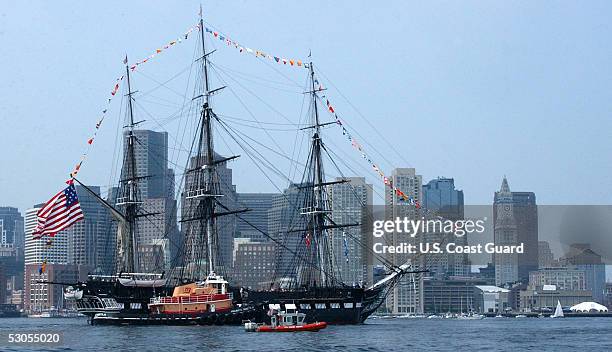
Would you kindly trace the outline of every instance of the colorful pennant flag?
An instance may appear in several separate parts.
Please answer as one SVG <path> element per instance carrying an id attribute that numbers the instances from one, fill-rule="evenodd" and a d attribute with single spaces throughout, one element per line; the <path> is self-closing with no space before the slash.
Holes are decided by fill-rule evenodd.
<path id="1" fill-rule="evenodd" d="M 328 98 L 326 99 L 326 103 L 328 110 L 334 117 L 337 124 L 342 127 L 342 133 L 348 140 L 351 144 L 353 148 L 360 152 L 362 158 L 368 161 L 373 169 L 382 179 L 384 184 L 390 187 L 392 191 L 401 201 L 405 201 L 419 209 L 421 208 L 419 201 L 407 195 L 397 187 L 394 187 L 392 181 L 387 177 L 385 175 L 376 164 L 372 162 L 372 159 L 368 156 L 363 147 L 350 133 L 346 128 L 344 124 L 336 113 L 334 108 Z M 314 83 L 318 83 L 317 79 Z"/>
<path id="2" fill-rule="evenodd" d="M 122 75 L 117 78 L 110 93 L 111 95 L 107 100 L 107 106 L 101 111 L 101 116 L 95 126 L 95 130 L 92 136 L 87 141 L 87 146 L 86 151 L 82 154 L 81 159 L 76 165 L 70 175 L 70 179 L 75 178 L 83 163 L 87 157 L 96 137 L 97 133 L 103 122 L 106 114 L 114 96 L 116 95 L 125 76 Z M 156 49 L 155 53 L 148 56 L 141 60 L 136 62 L 130 66 L 130 71 L 135 71 L 140 66 L 164 51 L 178 43 L 180 43 L 187 39 L 192 32 L 199 29 L 199 24 L 197 24 L 188 29 L 188 30 L 177 39 L 171 41 L 161 47 L 164 49 Z M 128 59 L 126 55 L 122 62 L 126 65 L 128 64 Z"/>
<path id="3" fill-rule="evenodd" d="M 277 63 L 290 66 L 299 67 L 309 68 L 309 64 L 305 63 L 301 60 L 297 59 L 289 59 L 276 56 L 268 54 L 263 51 L 246 47 L 231 39 L 227 35 L 223 35 L 217 31 L 205 26 L 204 30 L 214 38 L 224 42 L 229 46 L 233 46 L 241 53 L 245 52 L 251 54 L 252 54 L 256 57 L 260 57 L 265 58 Z"/>

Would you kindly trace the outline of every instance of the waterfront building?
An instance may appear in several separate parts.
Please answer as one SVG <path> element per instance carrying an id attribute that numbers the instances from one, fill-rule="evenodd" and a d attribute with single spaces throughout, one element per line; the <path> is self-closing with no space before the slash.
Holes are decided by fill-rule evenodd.
<path id="1" fill-rule="evenodd" d="M 423 309 L 422 313 L 433 313 L 438 314 L 449 313 L 466 313 L 477 310 L 475 294 L 475 289 L 477 285 L 484 285 L 487 283 L 482 280 L 468 277 L 451 277 L 447 279 L 436 279 L 429 277 L 422 279 L 423 295 Z"/>
<path id="2" fill-rule="evenodd" d="M 40 271 L 41 264 L 26 264 L 25 269 L 25 286 L 23 303 L 25 311 L 29 313 L 35 313 L 49 310 L 50 309 L 56 309 L 60 310 L 69 308 L 63 296 L 63 286 L 41 283 L 41 281 L 64 282 L 75 282 L 86 279 L 86 272 L 77 265 L 69 264 L 61 264 L 51 263 L 46 265 L 44 273 Z"/>
<path id="3" fill-rule="evenodd" d="M 507 289 L 489 285 L 477 285 L 475 288 L 475 310 L 480 313 L 502 313 L 511 309 L 509 299 L 510 290 Z"/>
<path id="4" fill-rule="evenodd" d="M 562 290 L 558 289 L 553 285 L 548 286 L 538 287 L 532 287 L 530 286 L 526 289 L 520 291 L 520 310 L 526 312 L 541 311 L 543 307 L 551 310 L 555 308 L 559 301 L 563 307 L 569 307 L 579 303 L 592 300 L 591 290 Z"/>
<path id="5" fill-rule="evenodd" d="M 419 274 L 409 274 L 403 276 L 401 280 L 391 289 L 386 302 L 388 309 L 393 313 L 423 313 L 423 276 Z M 415 168 L 397 168 L 392 171 L 389 181 L 395 187 L 400 189 L 407 197 L 415 202 L 422 202 L 422 176 L 416 174 Z M 391 187 L 385 187 L 385 220 L 394 220 L 399 217 L 416 220 L 421 218 L 421 212 L 416 206 L 398 196 Z M 394 265 L 398 266 L 410 261 L 414 269 L 422 268 L 422 257 L 417 255 L 403 254 L 394 254 L 387 254 L 387 259 Z M 417 237 L 412 238 L 404 233 L 393 232 L 390 238 L 384 239 L 394 246 L 404 243 L 417 244 Z"/>
<path id="6" fill-rule="evenodd" d="M 525 249 L 523 254 L 515 253 L 493 254 L 496 273 L 496 286 L 502 286 L 509 283 L 519 282 L 528 282 L 530 272 L 538 269 L 538 220 L 536 198 L 534 192 L 511 192 L 506 177 L 504 177 L 499 191 L 495 192 L 493 209 L 494 233 L 494 239 L 495 245 L 512 246 L 523 244 Z"/>
<path id="7" fill-rule="evenodd" d="M 328 192 L 332 210 L 331 217 L 335 224 L 357 224 L 357 226 L 350 226 L 331 230 L 332 244 L 337 271 L 336 275 L 346 284 L 354 286 L 372 282 L 372 257 L 369 251 L 372 246 L 372 232 L 369 226 L 372 222 L 371 208 L 373 201 L 373 190 L 372 185 L 367 183 L 364 177 L 349 177 L 345 178 L 337 178 L 336 181 L 346 180 L 347 182 L 328 185 Z"/>
<path id="8" fill-rule="evenodd" d="M 267 233 L 269 232 L 268 227 L 268 214 L 269 210 L 272 206 L 273 198 L 279 194 L 275 193 L 237 193 L 237 202 L 239 207 L 250 209 L 249 211 L 240 215 L 241 219 L 237 219 L 237 231 L 236 236 L 243 238 L 249 238 L 260 242 L 269 240 L 262 232 Z"/>
<path id="9" fill-rule="evenodd" d="M 234 271 L 234 275 L 233 279 L 236 284 L 242 287 L 246 287 L 252 289 L 266 289 L 273 277 L 274 273 L 276 245 L 271 241 L 261 242 L 256 242 L 249 238 L 235 238 Z"/>
<path id="10" fill-rule="evenodd" d="M 510 291 L 509 294 L 509 302 L 510 308 L 514 311 L 519 311 L 521 306 L 521 292 L 525 291 L 528 287 L 528 283 L 519 283 L 521 282 L 507 285 Z"/>
<path id="11" fill-rule="evenodd" d="M 562 267 L 560 268 L 544 268 L 530 273 L 529 286 L 536 288 L 542 287 L 546 285 L 554 285 L 559 290 L 587 290 L 586 279 L 586 275 L 584 270 Z"/>
<path id="12" fill-rule="evenodd" d="M 569 266 L 585 272 L 586 289 L 592 291 L 593 299 L 599 303 L 603 303 L 605 298 L 604 294 L 606 282 L 605 271 L 605 264 L 602 260 L 601 256 L 592 250 L 590 244 L 576 243 L 571 245 L 567 254 L 560 259 L 561 265 Z"/>

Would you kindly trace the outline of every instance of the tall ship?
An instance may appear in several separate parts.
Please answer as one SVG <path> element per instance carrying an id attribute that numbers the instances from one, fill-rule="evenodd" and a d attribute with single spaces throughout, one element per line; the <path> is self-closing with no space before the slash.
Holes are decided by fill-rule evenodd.
<path id="1" fill-rule="evenodd" d="M 298 129 L 309 136 L 307 157 L 304 163 L 297 199 L 285 199 L 294 216 L 283 225 L 281 233 L 272 234 L 249 222 L 243 215 L 250 210 L 224 201 L 224 181 L 218 168 L 239 156 L 223 157 L 215 151 L 215 131 L 224 130 L 245 153 L 264 164 L 270 165 L 263 154 L 257 151 L 224 122 L 224 116 L 213 111 L 212 98 L 226 87 L 211 87 L 210 67 L 220 68 L 210 60 L 215 50 L 207 51 L 206 32 L 211 32 L 201 16 L 197 26 L 198 52 L 192 66 L 196 69 L 192 106 L 196 109 L 190 126 L 195 126 L 181 182 L 181 243 L 173 243 L 178 249 L 171 268 L 154 272 L 141 272 L 138 230 L 139 219 L 155 216 L 146 212 L 142 206 L 140 184 L 148 177 L 137 170 L 135 147 L 139 142 L 134 130 L 143 121 L 135 121 L 134 103 L 131 76 L 134 67 L 125 62 L 126 100 L 126 124 L 122 133 L 125 143 L 118 192 L 112 200 L 105 200 L 75 178 L 80 185 L 109 210 L 116 222 L 115 272 L 108 275 L 90 275 L 86 281 L 74 283 L 56 283 L 65 285 L 65 297 L 74 301 L 78 311 L 87 316 L 91 324 L 168 324 L 175 325 L 198 324 L 238 324 L 245 319 L 268 323 L 273 311 L 296 310 L 305 314 L 305 322 L 325 321 L 330 324 L 358 324 L 364 322 L 384 301 L 391 289 L 404 275 L 424 272 L 412 268 L 409 264 L 395 265 L 372 251 L 372 247 L 352 237 L 357 244 L 387 267 L 385 278 L 373 283 L 345 283 L 341 278 L 332 237 L 339 231 L 349 238 L 351 231 L 342 231 L 372 219 L 363 218 L 347 223 L 338 223 L 333 219 L 330 195 L 330 186 L 349 182 L 343 177 L 328 182 L 324 165 L 337 165 L 323 135 L 323 127 L 337 125 L 337 121 L 324 121 L 320 109 L 325 89 L 320 83 L 313 62 L 299 64 L 307 67 L 308 83 L 305 94 L 308 104 L 308 123 Z M 232 280 L 230 266 L 221 254 L 220 224 L 224 218 L 238 219 L 248 224 L 265 239 L 275 245 L 277 266 L 273 279 L 262 287 L 244 287 Z"/>

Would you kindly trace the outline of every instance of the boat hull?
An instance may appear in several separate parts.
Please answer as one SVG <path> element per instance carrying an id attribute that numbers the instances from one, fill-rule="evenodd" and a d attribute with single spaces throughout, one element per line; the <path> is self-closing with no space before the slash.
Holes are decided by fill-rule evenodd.
<path id="1" fill-rule="evenodd" d="M 314 332 L 318 331 L 327 327 L 327 322 L 316 322 L 312 323 L 303 325 L 281 326 L 274 327 L 265 325 L 257 328 L 256 332 L 302 332 L 309 331 Z"/>
<path id="2" fill-rule="evenodd" d="M 91 321 L 92 325 L 241 325 L 244 320 L 254 319 L 257 311 L 254 307 L 249 306 L 245 307 L 237 307 L 227 311 L 221 312 L 204 312 L 196 314 L 156 314 L 144 313 L 136 311 L 122 311 L 114 313 L 99 313 L 94 315 Z"/>

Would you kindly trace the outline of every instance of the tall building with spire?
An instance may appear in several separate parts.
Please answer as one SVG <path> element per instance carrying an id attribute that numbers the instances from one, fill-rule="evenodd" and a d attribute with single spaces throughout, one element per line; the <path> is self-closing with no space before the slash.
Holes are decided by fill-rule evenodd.
<path id="1" fill-rule="evenodd" d="M 516 282 L 528 283 L 529 279 L 529 272 L 537 270 L 538 266 L 538 216 L 535 193 L 531 192 L 511 192 L 505 175 L 499 191 L 495 192 L 493 205 L 494 241 L 496 246 L 515 246 L 523 244 L 524 253 L 510 253 L 494 254 L 496 285 L 503 285 Z"/>

